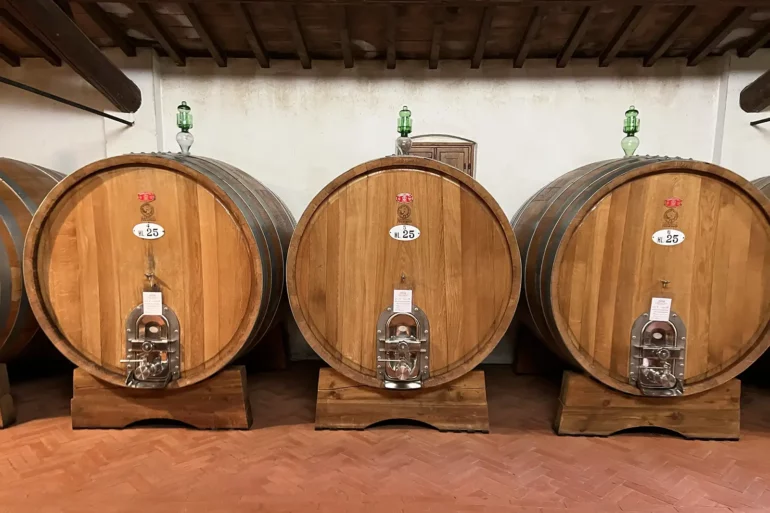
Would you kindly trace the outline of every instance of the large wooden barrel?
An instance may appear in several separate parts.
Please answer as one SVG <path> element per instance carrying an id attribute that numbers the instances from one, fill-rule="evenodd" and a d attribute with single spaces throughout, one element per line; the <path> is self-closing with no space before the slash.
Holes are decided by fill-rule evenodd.
<path id="1" fill-rule="evenodd" d="M 768 327 L 770 312 L 770 202 L 744 178 L 713 164 L 661 157 L 633 157 L 594 163 L 570 172 L 543 188 L 522 207 L 512 221 L 523 254 L 525 311 L 540 337 L 558 354 L 610 387 L 634 395 L 685 395 L 699 393 L 732 379 L 761 355 L 770 342 Z"/>
<path id="2" fill-rule="evenodd" d="M 761 190 L 765 195 L 770 196 L 770 177 L 764 177 L 751 181 L 755 186 Z"/>
<path id="3" fill-rule="evenodd" d="M 6 158 L 0 158 L 0 238 L 1 247 L 0 252 L 0 362 L 6 362 L 14 357 L 28 345 L 38 331 L 38 325 L 30 308 L 23 282 L 22 269 L 24 239 L 33 215 L 44 198 L 54 185 L 62 179 L 64 175 L 38 166 Z"/>
<path id="4" fill-rule="evenodd" d="M 269 328 L 276 315 L 284 286 L 285 254 L 295 222 L 283 203 L 262 184 L 231 165 L 207 158 L 169 154 L 132 154 L 101 160 L 72 173 L 50 192 L 32 221 L 26 241 L 24 269 L 31 304 L 41 326 L 58 349 L 75 364 L 104 381 L 141 388 L 183 387 L 206 379 L 252 347 Z"/>
<path id="5" fill-rule="evenodd" d="M 437 161 L 416 157 L 388 157 L 359 165 L 335 179 L 314 198 L 299 221 L 288 255 L 287 286 L 292 310 L 304 337 L 318 354 L 340 373 L 367 386 L 391 388 L 413 388 L 437 386 L 462 376 L 483 360 L 500 340 L 510 322 L 518 301 L 520 285 L 520 263 L 515 237 L 501 208 L 483 187 L 465 173 Z"/>

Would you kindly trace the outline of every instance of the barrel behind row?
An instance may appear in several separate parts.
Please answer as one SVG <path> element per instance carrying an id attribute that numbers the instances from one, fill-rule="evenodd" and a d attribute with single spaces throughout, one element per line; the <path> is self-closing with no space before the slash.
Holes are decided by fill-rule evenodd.
<path id="1" fill-rule="evenodd" d="M 760 191 L 738 175 L 713 164 L 660 157 L 634 157 L 591 164 L 570 172 L 543 188 L 521 208 L 512 221 L 524 260 L 524 316 L 547 345 L 557 354 L 612 388 L 635 395 L 686 395 L 708 390 L 736 376 L 760 356 L 770 343 L 768 332 L 770 310 L 770 204 Z"/>
<path id="2" fill-rule="evenodd" d="M 112 383 L 144 388 L 183 387 L 210 377 L 253 346 L 274 322 L 283 291 L 285 256 L 295 221 L 282 202 L 262 184 L 234 167 L 212 159 L 168 154 L 124 155 L 95 162 L 68 176 L 48 195 L 33 220 L 26 240 L 24 273 L 32 307 L 42 327 L 57 348 L 75 364 L 99 378 Z"/>

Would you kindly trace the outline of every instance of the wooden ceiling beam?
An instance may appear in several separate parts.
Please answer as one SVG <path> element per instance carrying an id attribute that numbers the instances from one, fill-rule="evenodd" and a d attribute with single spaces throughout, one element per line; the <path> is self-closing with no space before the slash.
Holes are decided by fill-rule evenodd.
<path id="1" fill-rule="evenodd" d="M 182 3 L 181 5 L 184 13 L 190 22 L 192 26 L 202 41 L 212 57 L 219 67 L 227 67 L 227 60 L 213 38 L 210 30 L 203 21 L 197 7 L 191 3 Z"/>
<path id="2" fill-rule="evenodd" d="M 646 6 L 636 6 L 632 7 L 628 15 L 608 45 L 600 56 L 599 63 L 599 67 L 607 67 L 615 58 L 639 24 L 649 12 L 652 8 L 648 5 Z"/>
<path id="3" fill-rule="evenodd" d="M 311 69 L 311 61 L 300 25 L 295 6 L 293 5 L 288 5 L 284 10 L 287 21 L 288 27 L 291 33 L 299 59 L 304 69 Z"/>
<path id="4" fill-rule="evenodd" d="M 586 6 L 583 10 L 565 46 L 557 57 L 557 67 L 562 68 L 566 67 L 582 40 L 595 14 L 596 10 L 595 6 Z"/>
<path id="5" fill-rule="evenodd" d="M 186 61 L 185 57 L 177 43 L 159 22 L 148 2 L 135 2 L 128 4 L 139 16 L 145 26 L 175 64 L 179 66 L 186 66 Z"/>
<path id="6" fill-rule="evenodd" d="M 138 87 L 116 66 L 106 57 L 53 0 L 8 0 L 6 4 L 10 12 L 47 45 L 55 51 L 60 58 L 108 99 L 120 112 L 136 112 L 141 105 L 141 93 Z"/>
<path id="7" fill-rule="evenodd" d="M 74 19 L 74 18 L 71 6 L 69 0 L 54 0 L 55 2 L 70 19 Z"/>
<path id="8" fill-rule="evenodd" d="M 81 6 L 94 23 L 99 26 L 102 31 L 121 49 L 126 56 L 132 57 L 136 56 L 136 47 L 131 41 L 122 28 L 114 21 L 110 17 L 98 4 L 84 3 Z"/>
<path id="9" fill-rule="evenodd" d="M 749 57 L 760 48 L 762 48 L 770 39 L 770 21 L 768 21 L 751 36 L 746 41 L 743 45 L 738 48 L 737 52 L 738 56 L 744 58 Z"/>
<path id="10" fill-rule="evenodd" d="M 27 44 L 41 53 L 43 58 L 52 65 L 58 67 L 62 65 L 62 62 L 58 55 L 52 50 L 31 31 L 20 21 L 6 9 L 0 8 L 0 20 L 18 37 Z"/>
<path id="11" fill-rule="evenodd" d="M 749 10 L 745 7 L 737 7 L 732 9 L 725 19 L 718 25 L 709 34 L 695 49 L 688 58 L 688 66 L 695 66 L 702 62 L 716 47 L 735 27 L 740 22 L 748 16 Z"/>
<path id="12" fill-rule="evenodd" d="M 755 113 L 760 112 L 770 106 L 770 71 L 768 71 L 744 88 L 741 93 L 739 100 L 740 106 L 746 113 Z"/>
<path id="13" fill-rule="evenodd" d="M 641 4 L 676 7 L 685 4 L 700 7 L 733 7 L 740 6 L 749 7 L 754 6 L 767 8 L 769 0 L 181 0 L 195 3 L 201 5 L 212 5 L 244 2 L 253 4 L 266 3 L 281 5 L 331 5 L 335 6 L 344 5 L 424 5 L 483 6 L 492 4 L 501 6 L 522 7 L 584 7 L 589 5 L 616 8 L 626 8 Z M 106 0 L 75 0 L 79 3 L 92 3 L 102 2 Z M 145 0 L 157 4 L 167 4 L 169 0 Z"/>
<path id="14" fill-rule="evenodd" d="M 495 11 L 495 7 L 490 5 L 485 7 L 484 8 L 481 22 L 479 28 L 475 49 L 471 61 L 471 69 L 479 69 L 484 53 L 486 44 L 491 30 L 491 26 Z"/>
<path id="15" fill-rule="evenodd" d="M 387 65 L 387 69 L 396 69 L 396 35 L 398 19 L 397 9 L 395 5 L 389 5 L 387 8 L 387 32 L 386 36 L 387 42 L 386 59 Z"/>
<path id="16" fill-rule="evenodd" d="M 0 58 L 8 64 L 13 67 L 20 67 L 20 57 L 7 47 L 4 45 L 0 44 Z"/>
<path id="17" fill-rule="evenodd" d="M 441 41 L 443 33 L 445 14 L 445 6 L 436 6 L 434 9 L 434 16 L 433 29 L 429 62 L 429 69 L 437 69 L 440 56 Z"/>
<path id="18" fill-rule="evenodd" d="M 529 19 L 526 30 L 517 49 L 513 64 L 515 68 L 522 68 L 528 55 L 531 44 L 538 32 L 543 18 L 543 15 L 539 7 L 533 7 Z"/>
<path id="19" fill-rule="evenodd" d="M 239 3 L 240 16 L 236 15 L 243 23 L 247 41 L 259 64 L 263 68 L 269 68 L 270 64 L 269 57 L 264 45 L 257 31 L 248 3 L 244 2 Z"/>
<path id="20" fill-rule="evenodd" d="M 683 9 L 674 22 L 668 27 L 663 35 L 656 43 L 651 51 L 644 59 L 643 66 L 648 67 L 652 66 L 661 58 L 674 42 L 680 33 L 692 19 L 696 9 L 692 4 Z"/>
<path id="21" fill-rule="evenodd" d="M 354 68 L 354 62 L 349 32 L 347 7 L 343 5 L 337 8 L 338 12 L 339 29 L 341 48 L 343 56 L 343 60 L 345 68 Z"/>

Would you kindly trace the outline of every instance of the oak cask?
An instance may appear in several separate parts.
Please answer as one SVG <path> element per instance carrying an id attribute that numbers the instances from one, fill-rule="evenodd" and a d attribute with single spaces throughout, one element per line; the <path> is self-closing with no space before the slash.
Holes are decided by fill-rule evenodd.
<path id="1" fill-rule="evenodd" d="M 514 234 L 502 210 L 488 192 L 469 176 L 439 161 L 416 157 L 387 157 L 362 164 L 337 177 L 313 199 L 299 221 L 288 253 L 287 286 L 292 310 L 302 333 L 314 350 L 338 372 L 359 383 L 373 387 L 405 389 L 439 386 L 468 373 L 490 353 L 507 329 L 517 304 L 520 290 L 520 262 Z"/>
<path id="2" fill-rule="evenodd" d="M 38 331 L 38 325 L 30 308 L 22 277 L 22 268 L 24 239 L 33 215 L 44 198 L 54 185 L 62 179 L 64 175 L 42 167 L 6 158 L 0 158 L 0 238 L 0 283 L 0 362 L 6 362 L 19 354 L 33 339 Z"/>
<path id="3" fill-rule="evenodd" d="M 770 203 L 755 186 L 734 173 L 713 164 L 667 157 L 634 157 L 593 163 L 568 173 L 543 188 L 522 207 L 512 220 L 522 253 L 524 271 L 523 314 L 542 340 L 557 354 L 611 388 L 634 395 L 689 395 L 711 389 L 735 377 L 760 356 L 769 345 L 770 293 Z"/>
<path id="4" fill-rule="evenodd" d="M 32 221 L 25 245 L 25 279 L 33 309 L 45 333 L 69 360 L 98 378 L 114 384 L 143 388 L 185 387 L 209 377 L 254 346 L 274 321 L 284 287 L 285 254 L 295 222 L 283 203 L 261 183 L 231 165 L 208 158 L 170 154 L 131 154 L 97 161 L 67 176 L 46 198 Z"/>

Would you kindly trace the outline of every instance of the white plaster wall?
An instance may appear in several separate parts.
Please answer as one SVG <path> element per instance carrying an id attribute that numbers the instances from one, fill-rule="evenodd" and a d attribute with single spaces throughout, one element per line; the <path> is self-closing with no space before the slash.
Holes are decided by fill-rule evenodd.
<path id="1" fill-rule="evenodd" d="M 556 69 L 551 61 L 528 61 L 524 70 L 513 69 L 509 62 L 484 62 L 481 70 L 470 70 L 467 62 L 441 62 L 439 70 L 430 71 L 423 62 L 399 62 L 397 71 L 387 71 L 380 62 L 358 62 L 350 71 L 338 63 L 314 61 L 312 70 L 302 70 L 296 62 L 275 61 L 269 70 L 260 70 L 254 61 L 230 59 L 228 68 L 220 69 L 210 60 L 191 59 L 185 69 L 145 52 L 129 60 L 116 50 L 107 53 L 142 89 L 143 105 L 136 115 L 115 114 L 136 120 L 132 129 L 0 84 L 0 154 L 69 172 L 100 158 L 129 152 L 176 151 L 175 106 L 184 99 L 192 106 L 195 119 L 193 152 L 230 162 L 258 178 L 283 198 L 298 219 L 313 196 L 333 178 L 360 162 L 393 153 L 397 112 L 405 103 L 413 111 L 415 134 L 450 134 L 477 142 L 477 180 L 490 190 L 510 218 L 532 193 L 563 173 L 590 162 L 619 156 L 623 112 L 632 103 L 641 111 L 640 154 L 666 154 L 717 162 L 751 178 L 770 173 L 763 171 L 769 128 L 751 129 L 747 122 L 754 117 L 740 112 L 737 96 L 744 85 L 770 67 L 770 52 L 758 52 L 753 59 L 715 58 L 696 68 L 688 68 L 683 60 L 664 60 L 649 70 L 636 61 L 620 60 L 608 68 L 598 68 L 593 61 L 573 61 L 567 69 Z M 96 91 L 65 67 L 57 69 L 40 60 L 28 60 L 19 68 L 0 67 L 1 74 L 100 109 L 110 108 Z M 292 354 L 299 359 L 313 354 L 292 327 Z M 492 361 L 511 361 L 510 343 L 505 342 L 495 351 Z"/>
<path id="2" fill-rule="evenodd" d="M 770 117 L 770 113 L 749 114 L 742 111 L 739 105 L 739 97 L 742 90 L 763 73 L 770 69 L 770 50 L 760 50 L 749 59 L 740 59 L 733 56 L 730 60 L 724 124 L 724 138 L 721 165 L 751 180 L 770 175 L 770 123 L 752 127 L 749 122 L 762 118 Z"/>

